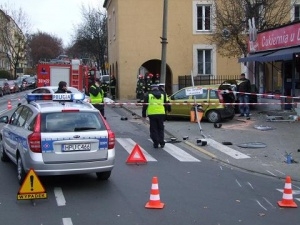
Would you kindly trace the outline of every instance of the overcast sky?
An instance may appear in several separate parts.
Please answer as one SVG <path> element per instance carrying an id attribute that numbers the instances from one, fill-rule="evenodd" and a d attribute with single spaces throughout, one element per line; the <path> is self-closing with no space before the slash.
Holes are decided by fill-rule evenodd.
<path id="1" fill-rule="evenodd" d="M 74 34 L 74 25 L 80 23 L 81 18 L 81 7 L 83 3 L 86 6 L 91 6 L 97 8 L 102 8 L 104 0 L 8 0 L 0 0 L 0 4 L 7 4 L 14 9 L 17 10 L 21 7 L 26 14 L 29 18 L 32 27 L 31 31 L 34 33 L 38 31 L 46 32 L 55 36 L 62 39 L 65 47 L 71 42 L 72 34 Z"/>

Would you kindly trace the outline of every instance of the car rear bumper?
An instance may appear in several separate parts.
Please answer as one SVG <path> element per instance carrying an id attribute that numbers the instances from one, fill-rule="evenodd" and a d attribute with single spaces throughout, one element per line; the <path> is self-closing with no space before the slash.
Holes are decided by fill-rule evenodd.
<path id="1" fill-rule="evenodd" d="M 106 159 L 97 160 L 93 161 L 68 162 L 52 163 L 45 163 L 42 159 L 41 154 L 35 154 L 34 153 L 35 157 L 28 157 L 25 161 L 23 160 L 26 173 L 32 168 L 38 175 L 43 176 L 60 175 L 83 174 L 89 173 L 100 172 L 110 171 L 113 169 L 115 162 L 115 154 L 111 152 Z"/>
<path id="2" fill-rule="evenodd" d="M 225 106 L 227 107 L 218 110 L 218 111 L 220 114 L 222 119 L 230 118 L 234 116 L 235 114 L 235 112 L 234 107 L 229 106 Z"/>

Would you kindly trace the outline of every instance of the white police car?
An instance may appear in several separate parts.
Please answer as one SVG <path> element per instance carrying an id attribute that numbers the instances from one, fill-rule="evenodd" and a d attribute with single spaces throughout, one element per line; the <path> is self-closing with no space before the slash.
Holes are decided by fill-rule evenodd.
<path id="1" fill-rule="evenodd" d="M 0 148 L 1 160 L 5 162 L 10 160 L 17 165 L 17 175 L 19 183 L 22 183 L 28 171 L 32 168 L 39 175 L 60 175 L 90 173 L 95 172 L 99 180 L 106 180 L 110 177 L 115 161 L 115 135 L 104 118 L 101 116 L 100 112 L 89 103 L 83 102 L 84 94 L 79 93 L 71 94 L 28 94 L 27 99 L 30 103 L 24 105 L 20 105 L 13 113 L 11 117 L 5 116 L 0 117 L 0 122 L 5 124 L 0 133 L 0 137 L 1 143 Z"/>

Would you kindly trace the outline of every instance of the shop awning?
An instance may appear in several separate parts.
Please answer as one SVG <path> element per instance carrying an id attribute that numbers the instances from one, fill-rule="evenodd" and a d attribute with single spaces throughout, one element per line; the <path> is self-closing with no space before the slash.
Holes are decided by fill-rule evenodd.
<path id="1" fill-rule="evenodd" d="M 294 53 L 300 53 L 300 47 L 295 47 L 297 48 L 282 49 L 274 52 L 265 56 L 260 58 L 259 61 L 262 62 L 266 62 L 279 61 L 284 60 L 282 61 L 288 60 L 292 60 L 293 58 Z"/>
<path id="2" fill-rule="evenodd" d="M 260 62 L 266 62 L 279 61 L 292 60 L 293 58 L 293 54 L 296 53 L 300 53 L 300 47 L 294 47 L 296 48 L 291 48 L 278 50 L 276 51 L 262 52 L 250 55 L 247 57 L 241 58 L 240 57 L 239 62 L 251 62 L 255 61 Z"/>
<path id="3" fill-rule="evenodd" d="M 238 62 L 247 62 L 260 61 L 261 57 L 265 56 L 266 55 L 270 54 L 274 51 L 270 52 L 263 52 L 250 55 L 246 57 L 242 58 L 239 59 Z"/>

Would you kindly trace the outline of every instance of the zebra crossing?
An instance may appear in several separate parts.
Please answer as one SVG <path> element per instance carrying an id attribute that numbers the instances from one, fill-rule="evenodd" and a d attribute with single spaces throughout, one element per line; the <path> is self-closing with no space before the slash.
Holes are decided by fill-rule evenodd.
<path id="1" fill-rule="evenodd" d="M 164 148 L 162 149 L 161 150 L 166 152 L 175 158 L 179 161 L 184 162 L 201 162 L 201 161 L 193 156 L 182 149 L 175 145 L 170 143 L 166 143 Z M 130 138 L 116 138 L 117 142 L 130 154 L 132 150 L 137 143 L 135 141 Z M 139 144 L 140 148 L 143 153 L 145 157 L 148 162 L 157 162 L 157 159 L 156 159 L 152 156 Z"/>

